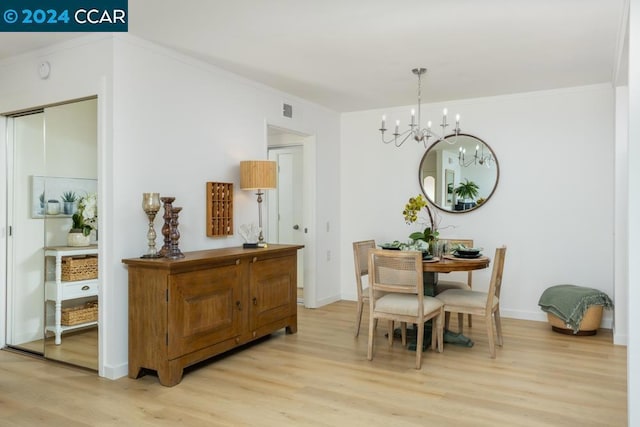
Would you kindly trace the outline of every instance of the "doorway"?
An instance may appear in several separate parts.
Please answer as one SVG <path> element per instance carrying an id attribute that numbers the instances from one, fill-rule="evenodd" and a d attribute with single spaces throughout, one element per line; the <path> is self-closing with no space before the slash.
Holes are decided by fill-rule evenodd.
<path id="1" fill-rule="evenodd" d="M 75 308 L 97 300 L 97 281 L 73 282 L 70 287 L 82 290 L 87 286 L 92 296 L 63 300 L 56 311 L 56 266 L 49 253 L 67 245 L 67 233 L 71 227 L 72 207 L 77 207 L 77 199 L 97 190 L 97 98 L 68 102 L 8 116 L 7 150 L 8 154 L 7 181 L 7 227 L 8 231 L 7 258 L 6 342 L 10 348 L 98 371 L 98 333 L 97 322 L 79 322 Z M 76 196 L 75 204 L 70 201 L 72 193 Z M 55 326 L 62 332 L 56 335 Z"/>
<path id="2" fill-rule="evenodd" d="M 298 251 L 298 303 L 310 307 L 315 307 L 314 251 L 315 193 L 313 189 L 315 180 L 314 158 L 315 138 L 310 135 L 268 125 L 268 158 L 278 164 L 278 184 L 276 189 L 272 191 L 268 200 L 268 234 L 270 241 L 276 243 L 304 245 L 304 248 Z"/>

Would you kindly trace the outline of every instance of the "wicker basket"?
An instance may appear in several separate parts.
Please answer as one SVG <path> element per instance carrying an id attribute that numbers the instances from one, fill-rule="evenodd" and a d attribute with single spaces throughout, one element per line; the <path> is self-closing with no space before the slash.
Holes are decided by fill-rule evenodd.
<path id="1" fill-rule="evenodd" d="M 97 321 L 98 317 L 98 301 L 91 301 L 79 306 L 61 309 L 61 324 L 67 326 L 71 326 L 94 321 Z"/>
<path id="2" fill-rule="evenodd" d="M 547 312 L 548 323 L 552 326 L 553 331 L 570 335 L 595 335 L 601 323 L 603 312 L 603 305 L 592 305 L 586 311 L 579 326 L 578 332 L 574 334 L 573 330 L 568 327 L 559 317 Z"/>
<path id="3" fill-rule="evenodd" d="M 61 279 L 64 281 L 76 281 L 81 280 L 94 279 L 98 277 L 98 259 L 97 255 L 88 255 L 84 256 L 72 256 L 62 257 L 61 268 Z"/>

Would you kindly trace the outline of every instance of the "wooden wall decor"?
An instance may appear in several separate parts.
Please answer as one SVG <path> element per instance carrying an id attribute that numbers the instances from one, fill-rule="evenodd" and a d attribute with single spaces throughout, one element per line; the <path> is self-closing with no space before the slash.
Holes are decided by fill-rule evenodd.
<path id="1" fill-rule="evenodd" d="M 212 237 L 216 237 L 233 235 L 233 183 L 207 182 L 206 187 L 207 222 L 206 226 L 207 232 L 207 236 Z"/>

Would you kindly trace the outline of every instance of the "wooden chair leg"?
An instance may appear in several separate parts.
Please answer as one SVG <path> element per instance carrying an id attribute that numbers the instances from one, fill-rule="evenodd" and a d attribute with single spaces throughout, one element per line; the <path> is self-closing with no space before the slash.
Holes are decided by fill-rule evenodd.
<path id="1" fill-rule="evenodd" d="M 407 343 L 407 322 L 401 322 L 401 336 L 402 346 L 405 347 L 406 347 Z"/>
<path id="2" fill-rule="evenodd" d="M 492 359 L 496 357 L 494 331 L 492 317 L 493 317 L 491 312 L 489 312 L 485 317 L 485 319 L 488 337 L 490 355 Z"/>
<path id="3" fill-rule="evenodd" d="M 424 322 L 418 322 L 417 329 L 417 333 L 416 356 L 416 369 L 421 369 L 422 350 L 423 346 L 424 336 Z"/>
<path id="4" fill-rule="evenodd" d="M 494 313 L 495 324 L 496 330 L 497 339 L 497 343 L 499 346 L 503 346 L 503 339 L 502 332 L 501 319 L 500 317 L 499 306 Z"/>
<path id="5" fill-rule="evenodd" d="M 468 325 L 471 329 L 472 325 L 472 315 L 470 314 L 468 314 Z"/>
<path id="6" fill-rule="evenodd" d="M 388 320 L 387 325 L 388 323 L 388 344 L 390 348 L 393 346 L 394 323 L 394 321 L 392 320 Z"/>
<path id="7" fill-rule="evenodd" d="M 355 337 L 359 336 L 359 332 L 361 324 L 362 315 L 363 309 L 363 301 L 359 299 L 357 303 L 357 315 L 356 320 Z"/>
<path id="8" fill-rule="evenodd" d="M 438 325 L 438 321 L 441 321 L 440 315 L 437 316 L 432 318 L 431 321 L 431 328 L 432 332 L 431 337 L 431 348 L 434 352 L 438 348 L 439 348 Z"/>
<path id="9" fill-rule="evenodd" d="M 444 342 L 444 323 L 445 313 L 444 308 L 442 308 L 440 313 L 436 319 L 437 321 L 438 346 L 438 352 L 443 352 Z"/>
<path id="10" fill-rule="evenodd" d="M 449 329 L 450 317 L 451 312 L 445 311 L 444 325 L 444 329 Z"/>
<path id="11" fill-rule="evenodd" d="M 463 333 L 464 315 L 463 313 L 458 313 L 458 317 L 459 333 Z"/>
<path id="12" fill-rule="evenodd" d="M 368 351 L 367 356 L 368 360 L 372 360 L 373 356 L 374 332 L 375 329 L 377 325 L 377 319 L 374 320 L 372 315 L 370 315 L 369 324 L 368 345 Z"/>

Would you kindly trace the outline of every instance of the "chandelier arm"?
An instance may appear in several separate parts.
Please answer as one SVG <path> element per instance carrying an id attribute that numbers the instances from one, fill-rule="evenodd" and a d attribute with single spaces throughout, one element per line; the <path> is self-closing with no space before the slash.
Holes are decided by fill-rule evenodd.
<path id="1" fill-rule="evenodd" d="M 382 142 L 386 144 L 394 143 L 395 147 L 400 147 L 412 134 L 412 129 L 409 129 L 401 133 L 395 133 L 391 135 L 393 135 L 393 139 L 385 140 L 384 135 L 384 131 L 385 133 L 386 129 L 381 129 L 381 132 Z M 403 137 L 399 143 L 398 141 L 398 137 Z"/>

